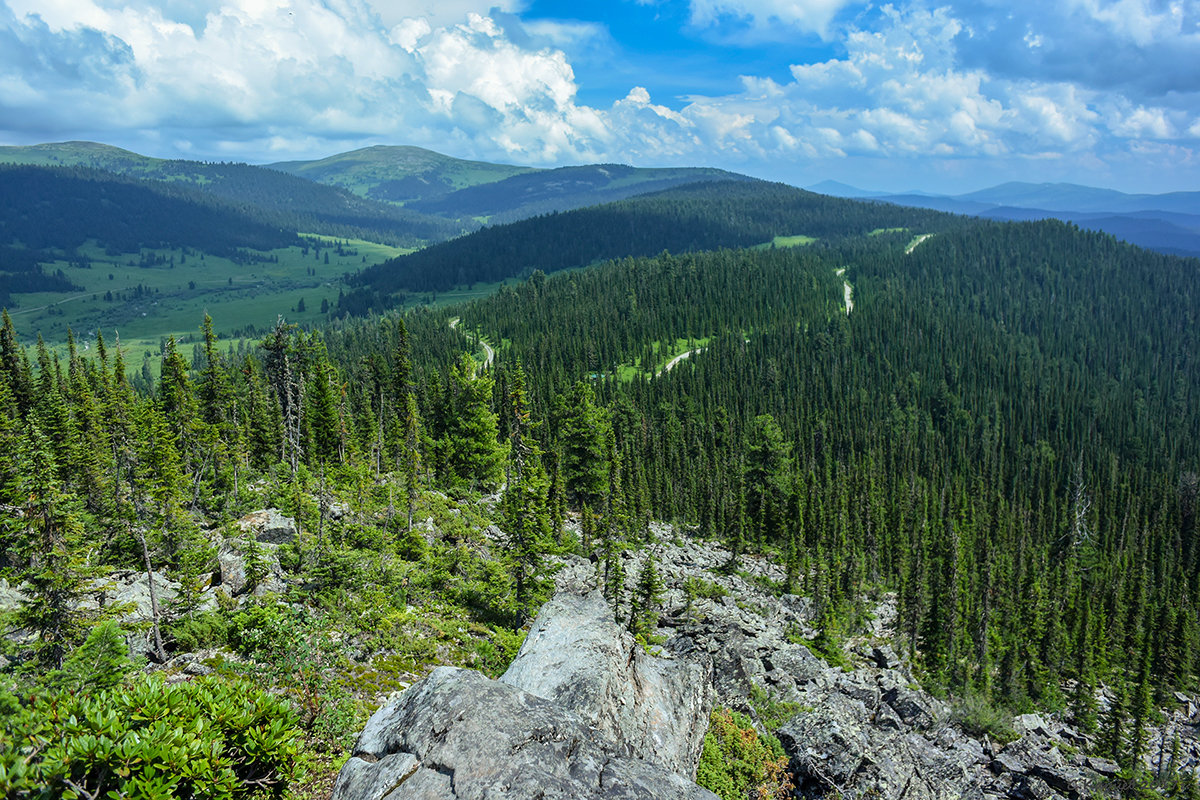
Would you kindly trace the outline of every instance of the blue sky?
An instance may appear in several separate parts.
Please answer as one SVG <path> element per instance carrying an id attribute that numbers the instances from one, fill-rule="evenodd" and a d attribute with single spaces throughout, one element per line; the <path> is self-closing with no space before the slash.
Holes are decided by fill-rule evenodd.
<path id="1" fill-rule="evenodd" d="M 156 156 L 264 162 L 323 156 L 372 144 L 415 144 L 459 157 L 544 166 L 605 161 L 640 165 L 709 165 L 806 186 L 829 178 L 881 190 L 968 191 L 1008 180 L 1067 181 L 1144 192 L 1200 189 L 1200 0 L 962 0 L 865 3 L 852 0 L 182 0 L 0 0 L 0 145 L 90 138 Z"/>

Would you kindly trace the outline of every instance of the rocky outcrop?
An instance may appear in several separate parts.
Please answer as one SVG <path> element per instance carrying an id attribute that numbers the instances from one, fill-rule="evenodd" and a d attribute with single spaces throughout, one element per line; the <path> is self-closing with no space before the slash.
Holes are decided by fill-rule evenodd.
<path id="1" fill-rule="evenodd" d="M 285 544 L 294 540 L 297 534 L 294 518 L 285 515 L 277 509 L 270 508 L 249 513 L 237 521 L 237 525 L 244 534 L 252 537 L 259 542 L 275 545 Z"/>
<path id="2" fill-rule="evenodd" d="M 404 800 L 408 798 L 542 798 L 546 800 L 600 798 L 711 800 L 716 797 L 677 774 L 625 753 L 625 748 L 595 729 L 586 719 L 549 700 L 468 670 L 441 666 L 370 718 L 335 786 L 332 800 Z"/>
<path id="3" fill-rule="evenodd" d="M 279 592 L 284 590 L 283 574 L 274 545 L 239 539 L 226 539 L 220 543 L 217 553 L 221 586 L 231 598 L 251 590 L 257 596 L 269 591 Z M 259 579 L 250 587 L 252 572 L 251 564 L 256 558 L 258 562 Z"/>
<path id="4" fill-rule="evenodd" d="M 616 743 L 624 752 L 688 777 L 694 776 L 712 703 L 712 670 L 710 661 L 695 662 L 658 658 L 647 654 L 631 635 L 615 624 L 611 609 L 597 591 L 585 596 L 567 593 L 557 595 L 542 608 L 518 654 L 501 681 L 551 701 L 582 716 L 604 736 Z"/>
<path id="5" fill-rule="evenodd" d="M 707 660 L 691 661 L 653 657 L 613 620 L 612 612 L 601 595 L 592 589 L 584 564 L 575 563 L 574 578 L 560 583 L 564 589 L 542 608 L 513 663 L 499 680 L 493 681 L 470 670 L 440 667 L 375 713 L 363 731 L 335 786 L 333 800 L 402 800 L 406 798 L 669 798 L 711 800 L 716 796 L 692 784 L 712 703 L 711 666 Z"/>

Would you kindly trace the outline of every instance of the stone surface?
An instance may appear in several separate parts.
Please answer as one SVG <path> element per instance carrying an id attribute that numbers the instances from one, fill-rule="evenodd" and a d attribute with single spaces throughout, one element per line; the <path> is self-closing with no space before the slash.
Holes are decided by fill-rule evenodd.
<path id="1" fill-rule="evenodd" d="M 468 670 L 441 666 L 379 710 L 369 720 L 335 786 L 332 800 L 405 800 L 409 798 L 479 799 L 494 798 L 559 800 L 597 798 L 712 800 L 715 796 L 674 773 L 624 753 L 624 748 L 600 733 L 586 719 L 549 700 Z"/>
<path id="2" fill-rule="evenodd" d="M 499 680 L 551 701 L 582 716 L 602 734 L 617 743 L 627 753 L 683 775 L 694 776 L 712 705 L 712 668 L 707 659 L 699 663 L 649 656 L 630 634 L 614 623 L 611 609 L 597 591 L 584 596 L 560 592 L 540 611 L 517 657 Z"/>
<path id="3" fill-rule="evenodd" d="M 220 572 L 221 586 L 233 597 L 247 591 L 247 553 L 249 542 L 239 539 L 226 539 L 219 546 L 217 556 Z M 267 591 L 279 591 L 283 590 L 282 572 L 274 545 L 259 543 L 257 546 L 267 574 L 253 590 L 255 594 L 261 594 Z"/>
<path id="4" fill-rule="evenodd" d="M 236 524 L 246 534 L 252 536 L 259 542 L 276 545 L 288 543 L 295 539 L 297 533 L 294 519 L 285 515 L 277 509 L 271 508 L 263 510 L 252 512 L 238 520 Z"/>

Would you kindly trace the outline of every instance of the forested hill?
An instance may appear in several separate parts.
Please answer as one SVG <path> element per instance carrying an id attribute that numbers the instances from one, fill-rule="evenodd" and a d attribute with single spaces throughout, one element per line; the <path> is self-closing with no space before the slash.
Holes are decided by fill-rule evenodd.
<path id="1" fill-rule="evenodd" d="M 72 287 L 60 276 L 42 276 L 40 263 L 73 256 L 73 250 L 91 239 L 114 252 L 133 253 L 143 248 L 188 247 L 228 256 L 243 248 L 266 250 L 298 243 L 296 233 L 271 224 L 271 219 L 256 219 L 182 187 L 148 183 L 81 168 L 0 167 L 0 275 L 4 275 L 5 288 L 16 291 L 66 291 Z"/>
<path id="2" fill-rule="evenodd" d="M 192 189 L 223 201 L 251 217 L 270 220 L 276 226 L 340 237 L 364 238 L 404 246 L 417 246 L 450 238 L 478 226 L 477 222 L 424 214 L 357 196 L 344 188 L 325 185 L 267 168 L 240 163 L 214 163 L 184 160 L 163 160 L 91 142 L 71 142 L 23 147 L 0 147 L 0 164 L 48 167 L 81 167 L 128 178 Z"/>
<path id="3" fill-rule="evenodd" d="M 874 204 L 819 195 L 779 184 L 725 182 L 701 183 L 600 206 L 549 215 L 484 230 L 365 270 L 357 281 L 370 291 L 385 294 L 401 290 L 443 290 L 456 286 L 498 281 L 539 269 L 546 273 L 617 257 L 753 246 L 768 243 L 778 236 L 807 236 L 830 242 L 883 229 L 905 228 L 920 233 L 942 230 L 957 223 L 956 217 L 926 210 Z"/>
<path id="4" fill-rule="evenodd" d="M 497 181 L 463 188 L 444 196 L 425 197 L 405 204 L 412 210 L 451 217 L 470 216 L 485 218 L 492 224 L 511 222 L 547 213 L 566 211 L 664 191 L 687 184 L 728 181 L 747 182 L 755 179 L 718 169 L 694 168 L 643 168 L 614 164 L 601 164 L 567 167 L 519 174 Z"/>

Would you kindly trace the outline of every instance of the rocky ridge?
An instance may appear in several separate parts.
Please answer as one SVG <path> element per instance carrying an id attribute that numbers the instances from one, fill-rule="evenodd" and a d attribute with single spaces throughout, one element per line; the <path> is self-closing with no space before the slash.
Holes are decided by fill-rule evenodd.
<path id="1" fill-rule="evenodd" d="M 784 577 L 780 568 L 763 559 L 745 557 L 737 574 L 725 574 L 729 553 L 718 545 L 682 536 L 668 526 L 655 525 L 653 545 L 625 555 L 625 575 L 637 575 L 644 559 L 653 555 L 666 587 L 653 657 L 613 622 L 613 610 L 598 593 L 597 564 L 577 557 L 566 559 L 556 578 L 559 593 L 542 609 L 510 670 L 496 682 L 466 670 L 440 668 L 381 708 L 367 725 L 338 781 L 333 800 L 401 800 L 408 797 L 712 797 L 690 783 L 712 703 L 742 711 L 783 744 L 798 797 L 881 798 L 885 800 L 940 800 L 944 798 L 1070 800 L 1111 793 L 1104 784 L 1118 776 L 1116 763 L 1083 754 L 1090 741 L 1062 719 L 1029 713 L 1011 721 L 1017 738 L 1005 745 L 965 733 L 952 706 L 921 690 L 907 665 L 888 644 L 895 602 L 882 597 L 871 631 L 853 643 L 847 668 L 832 666 L 813 652 L 815 610 L 807 599 L 772 590 Z M 1184 696 L 1150 738 L 1167 746 L 1179 735 L 1183 769 L 1200 769 L 1199 704 Z M 1153 752 L 1146 763 L 1152 771 L 1161 765 Z"/>

